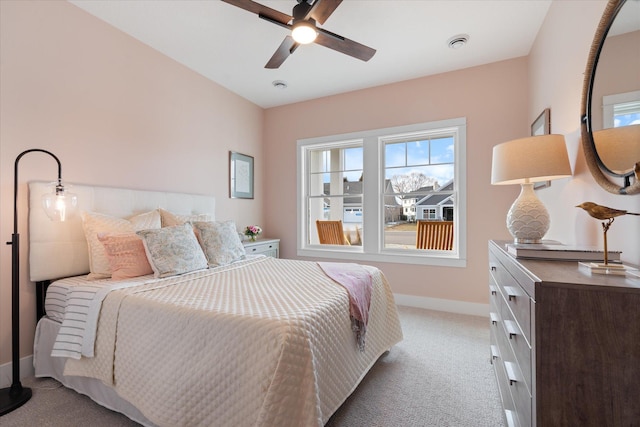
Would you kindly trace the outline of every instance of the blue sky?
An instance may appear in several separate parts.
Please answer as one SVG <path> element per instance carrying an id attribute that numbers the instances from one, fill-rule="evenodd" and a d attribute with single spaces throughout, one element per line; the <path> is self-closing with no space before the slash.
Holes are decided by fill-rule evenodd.
<path id="1" fill-rule="evenodd" d="M 454 175 L 454 142 L 453 137 L 435 138 L 435 139 L 386 144 L 385 151 L 385 178 L 389 180 L 392 176 L 407 174 L 414 172 L 422 173 L 426 176 L 435 178 L 441 185 L 452 179 Z M 362 173 L 363 163 L 363 147 L 354 147 L 343 149 L 345 175 L 349 181 L 358 181 Z M 329 170 L 329 151 L 326 151 L 322 168 L 325 172 Z M 330 182 L 330 173 L 324 173 L 323 182 Z"/>

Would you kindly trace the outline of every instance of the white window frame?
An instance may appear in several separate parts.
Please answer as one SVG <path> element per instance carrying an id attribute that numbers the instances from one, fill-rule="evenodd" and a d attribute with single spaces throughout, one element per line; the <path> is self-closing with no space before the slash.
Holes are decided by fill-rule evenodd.
<path id="1" fill-rule="evenodd" d="M 467 242 L 466 185 L 466 117 L 381 129 L 297 140 L 297 256 L 324 258 L 337 258 L 346 260 L 383 262 L 460 267 L 466 267 Z M 398 138 L 408 138 L 431 133 L 454 133 L 456 146 L 454 152 L 454 189 L 456 210 L 454 214 L 454 249 L 450 251 L 431 251 L 384 248 L 384 202 L 384 144 Z M 309 176 L 306 159 L 310 150 L 332 145 L 336 146 L 343 142 L 353 142 L 362 140 L 363 152 L 363 209 L 366 213 L 363 217 L 363 226 L 366 231 L 366 236 L 363 240 L 363 246 L 341 246 L 308 244 L 307 196 L 306 192 Z"/>
<path id="2" fill-rule="evenodd" d="M 622 104 L 630 104 L 637 105 L 640 101 L 640 91 L 629 92 L 603 96 L 603 129 L 614 128 L 614 123 L 616 106 Z"/>

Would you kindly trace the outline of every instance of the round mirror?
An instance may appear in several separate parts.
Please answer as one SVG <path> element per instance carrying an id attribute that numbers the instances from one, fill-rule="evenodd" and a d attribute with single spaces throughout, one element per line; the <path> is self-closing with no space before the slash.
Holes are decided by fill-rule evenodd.
<path id="1" fill-rule="evenodd" d="M 596 181 L 607 191 L 618 194 L 640 194 L 640 28 L 640 0 L 609 0 L 597 30 L 587 64 L 582 104 L 582 142 L 587 164 Z"/>

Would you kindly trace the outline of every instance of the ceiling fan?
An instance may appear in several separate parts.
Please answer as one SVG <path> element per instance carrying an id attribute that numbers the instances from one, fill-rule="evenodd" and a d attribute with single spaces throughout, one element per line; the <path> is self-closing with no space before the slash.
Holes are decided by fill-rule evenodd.
<path id="1" fill-rule="evenodd" d="M 292 16 L 260 4 L 251 0 L 222 0 L 222 1 L 256 14 L 262 19 L 290 30 L 292 34 L 287 36 L 264 67 L 270 69 L 276 69 L 302 44 L 315 43 L 367 62 L 375 54 L 376 50 L 316 26 L 316 23 L 323 24 L 343 0 L 295 0 L 299 3 L 293 7 Z"/>

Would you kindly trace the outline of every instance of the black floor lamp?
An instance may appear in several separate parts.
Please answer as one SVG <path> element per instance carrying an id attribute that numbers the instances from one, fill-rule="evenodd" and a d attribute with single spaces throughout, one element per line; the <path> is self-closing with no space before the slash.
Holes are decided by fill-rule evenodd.
<path id="1" fill-rule="evenodd" d="M 18 183 L 18 163 L 23 156 L 31 152 L 39 152 L 47 154 L 54 158 L 58 165 L 58 179 L 53 193 L 43 195 L 42 202 L 47 216 L 54 221 L 64 221 L 73 214 L 77 205 L 77 197 L 71 193 L 65 192 L 61 179 L 61 163 L 55 155 L 48 151 L 40 149 L 29 149 L 19 154 L 15 161 L 14 178 L 14 220 L 12 241 L 6 243 L 12 246 L 12 377 L 12 386 L 0 390 L 0 416 L 12 411 L 27 402 L 32 396 L 32 390 L 22 386 L 20 381 L 19 328 L 19 284 L 20 280 L 19 273 L 20 264 L 19 259 L 19 242 L 17 205 Z"/>

